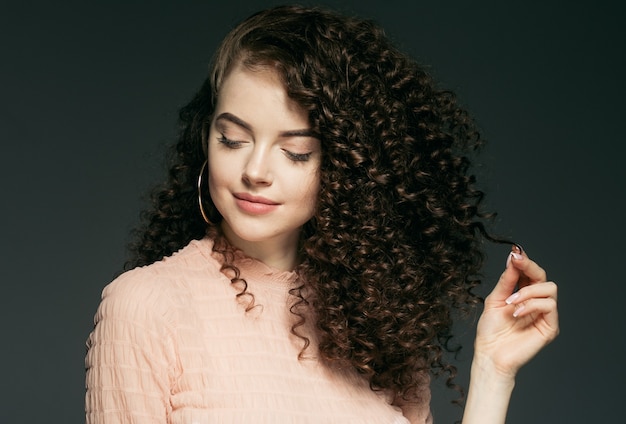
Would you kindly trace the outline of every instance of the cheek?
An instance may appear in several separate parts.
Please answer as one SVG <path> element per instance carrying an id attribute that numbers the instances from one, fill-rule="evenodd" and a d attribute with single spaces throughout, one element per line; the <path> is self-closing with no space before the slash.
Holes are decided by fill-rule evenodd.
<path id="1" fill-rule="evenodd" d="M 208 185 L 209 193 L 210 197 L 214 200 L 215 203 L 216 196 L 216 192 L 215 179 L 213 175 L 209 174 Z"/>
<path id="2" fill-rule="evenodd" d="M 227 212 L 225 208 L 227 208 L 228 204 L 227 197 L 227 188 L 226 181 L 228 181 L 227 177 L 220 173 L 216 172 L 210 172 L 208 180 L 208 189 L 209 195 L 214 206 L 217 210 L 222 216 Z"/>
<path id="3" fill-rule="evenodd" d="M 217 161 L 211 161 L 209 158 L 208 164 L 209 168 L 208 177 L 208 182 L 209 192 L 211 196 L 214 201 L 219 195 L 220 189 L 224 187 L 225 182 L 228 181 L 228 176 L 224 175 L 225 169 L 222 168 Z"/>
<path id="4" fill-rule="evenodd" d="M 320 182 L 319 175 L 317 172 L 313 175 L 309 176 L 305 184 L 301 184 L 302 194 L 302 200 L 305 205 L 310 212 L 312 214 L 316 207 L 317 206 L 320 188 Z"/>

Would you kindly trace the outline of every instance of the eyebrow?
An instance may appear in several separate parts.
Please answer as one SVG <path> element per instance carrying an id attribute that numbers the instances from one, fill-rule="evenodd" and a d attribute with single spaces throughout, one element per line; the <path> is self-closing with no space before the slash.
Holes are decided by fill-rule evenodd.
<path id="1" fill-rule="evenodd" d="M 281 132 L 279 134 L 280 137 L 310 137 L 320 139 L 320 136 L 316 132 L 311 129 L 298 129 L 294 130 L 290 130 Z M 241 127 L 250 132 L 252 132 L 252 126 L 238 117 L 228 112 L 224 112 L 216 117 L 216 122 L 220 120 L 226 120 L 235 124 Z"/>

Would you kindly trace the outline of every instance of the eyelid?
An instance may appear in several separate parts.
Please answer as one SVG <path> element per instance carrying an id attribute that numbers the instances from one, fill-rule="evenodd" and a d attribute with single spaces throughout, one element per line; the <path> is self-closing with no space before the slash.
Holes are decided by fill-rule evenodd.
<path id="1" fill-rule="evenodd" d="M 295 162 L 302 162 L 307 161 L 311 158 L 312 152 L 304 153 L 297 153 L 289 151 L 290 150 L 283 149 L 283 150 L 289 159 Z"/>
<path id="2" fill-rule="evenodd" d="M 281 149 L 284 153 L 291 161 L 296 162 L 305 162 L 309 160 L 313 152 L 302 153 L 298 153 L 285 149 Z M 231 149 L 237 149 L 241 147 L 246 142 L 244 141 L 232 140 L 228 138 L 223 134 L 220 134 L 216 141 Z"/>
<path id="3" fill-rule="evenodd" d="M 230 148 L 237 148 L 241 146 L 241 145 L 245 142 L 228 139 L 224 134 L 219 134 L 221 135 L 217 138 L 218 142 Z"/>

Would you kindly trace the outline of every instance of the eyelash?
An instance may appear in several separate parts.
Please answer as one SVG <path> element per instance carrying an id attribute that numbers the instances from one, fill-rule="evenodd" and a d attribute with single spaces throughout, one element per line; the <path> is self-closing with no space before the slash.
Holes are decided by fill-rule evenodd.
<path id="1" fill-rule="evenodd" d="M 295 153 L 285 150 L 284 151 L 285 153 L 289 159 L 295 162 L 304 162 L 309 160 L 311 155 L 311 152 L 307 153 Z"/>
<path id="2" fill-rule="evenodd" d="M 305 162 L 309 160 L 312 152 L 306 153 L 296 153 L 283 149 L 283 151 L 290 160 L 294 162 Z M 242 142 L 238 141 L 231 140 L 227 138 L 222 134 L 218 139 L 218 143 L 219 142 L 227 147 L 227 148 L 234 149 L 241 147 Z"/>
<path id="3" fill-rule="evenodd" d="M 241 147 L 242 142 L 232 140 L 228 139 L 222 134 L 218 139 L 218 142 L 222 143 L 224 145 L 229 148 L 234 149 Z"/>

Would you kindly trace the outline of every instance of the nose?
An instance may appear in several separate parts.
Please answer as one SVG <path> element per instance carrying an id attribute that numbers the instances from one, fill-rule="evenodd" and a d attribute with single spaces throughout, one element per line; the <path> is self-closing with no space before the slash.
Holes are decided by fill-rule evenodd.
<path id="1" fill-rule="evenodd" d="M 269 160 L 269 152 L 259 146 L 255 146 L 247 160 L 243 172 L 242 178 L 247 184 L 254 185 L 272 185 L 273 177 Z"/>

